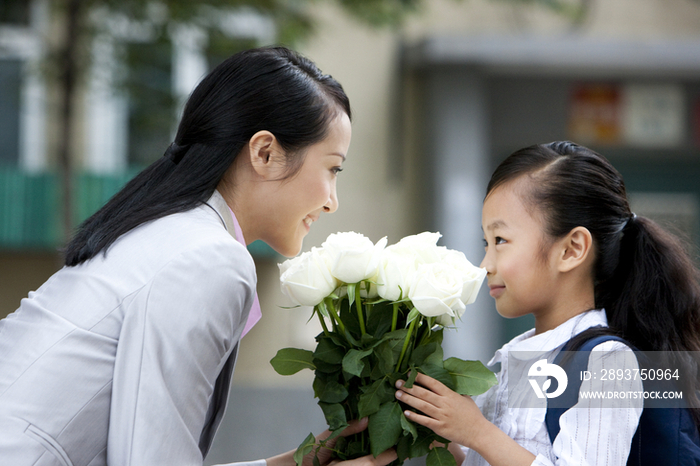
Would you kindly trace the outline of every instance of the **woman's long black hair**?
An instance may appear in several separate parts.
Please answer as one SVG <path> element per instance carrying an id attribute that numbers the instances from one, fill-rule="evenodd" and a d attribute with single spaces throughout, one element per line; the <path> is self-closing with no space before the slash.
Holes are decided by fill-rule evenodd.
<path id="1" fill-rule="evenodd" d="M 82 224 L 65 250 L 65 265 L 75 266 L 103 252 L 122 235 L 144 223 L 167 215 L 192 209 L 210 197 L 239 152 L 256 132 L 266 130 L 272 132 L 287 154 L 288 176 L 294 174 L 303 161 L 303 149 L 324 139 L 331 121 L 342 112 L 351 117 L 349 101 L 340 84 L 328 75 L 324 75 L 313 62 L 284 47 L 267 47 L 244 51 L 227 59 L 208 74 L 194 90 L 187 103 L 173 144 L 163 157 L 146 168 L 132 180 L 103 207 Z"/>
<path id="2" fill-rule="evenodd" d="M 592 235 L 596 255 L 594 264 L 595 306 L 606 310 L 609 328 L 593 328 L 580 334 L 572 340 L 568 348 L 575 350 L 588 339 L 599 334 L 616 334 L 643 351 L 687 352 L 700 350 L 700 282 L 698 273 L 680 240 L 662 229 L 650 219 L 634 215 L 630 209 L 622 176 L 604 157 L 585 147 L 568 142 L 554 142 L 549 144 L 531 146 L 515 152 L 499 165 L 489 182 L 487 193 L 507 182 L 524 175 L 531 177 L 525 201 L 541 212 L 545 220 L 547 239 L 562 238 L 577 226 L 584 226 Z M 699 386 L 697 367 L 689 367 L 682 381 L 688 384 L 691 408 L 700 408 L 695 393 Z M 699 410 L 693 409 L 696 422 L 700 427 Z"/>

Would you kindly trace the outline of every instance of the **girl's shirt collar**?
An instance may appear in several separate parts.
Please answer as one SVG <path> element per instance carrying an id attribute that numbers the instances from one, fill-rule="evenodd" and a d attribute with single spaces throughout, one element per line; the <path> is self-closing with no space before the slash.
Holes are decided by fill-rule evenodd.
<path id="1" fill-rule="evenodd" d="M 548 352 L 559 348 L 576 335 L 590 328 L 598 326 L 608 327 L 607 318 L 604 309 L 596 309 L 574 316 L 557 327 L 541 334 L 535 336 L 535 329 L 529 330 L 514 338 L 500 349 L 496 353 L 487 365 L 490 366 L 504 361 L 504 355 L 511 351 L 536 352 Z"/>

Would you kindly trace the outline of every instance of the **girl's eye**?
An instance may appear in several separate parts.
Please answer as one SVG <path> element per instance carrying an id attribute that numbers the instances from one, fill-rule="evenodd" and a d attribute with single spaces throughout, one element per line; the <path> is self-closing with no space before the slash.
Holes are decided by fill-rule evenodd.
<path id="1" fill-rule="evenodd" d="M 504 238 L 500 237 L 496 237 L 495 240 L 495 244 L 503 244 L 507 241 Z"/>
<path id="2" fill-rule="evenodd" d="M 483 241 L 484 248 L 487 248 L 488 247 L 488 243 L 486 239 L 481 240 Z"/>

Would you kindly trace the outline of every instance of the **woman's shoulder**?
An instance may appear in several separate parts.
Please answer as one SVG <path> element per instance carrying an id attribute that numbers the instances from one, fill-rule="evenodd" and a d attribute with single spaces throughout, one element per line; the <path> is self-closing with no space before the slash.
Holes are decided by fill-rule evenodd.
<path id="1" fill-rule="evenodd" d="M 113 247 L 115 252 L 130 250 L 137 254 L 141 251 L 153 250 L 163 255 L 173 255 L 181 253 L 195 252 L 214 254 L 223 254 L 239 256 L 249 256 L 246 248 L 233 237 L 216 213 L 206 206 L 201 206 L 190 210 L 166 216 L 143 225 L 126 234 L 116 242 Z"/>

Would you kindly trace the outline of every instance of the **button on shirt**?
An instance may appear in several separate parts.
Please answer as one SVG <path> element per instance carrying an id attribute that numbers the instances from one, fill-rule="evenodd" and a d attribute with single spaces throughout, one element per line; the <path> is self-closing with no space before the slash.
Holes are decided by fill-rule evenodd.
<path id="1" fill-rule="evenodd" d="M 498 383 L 485 393 L 473 398 L 485 417 L 518 443 L 537 457 L 532 465 L 538 466 L 565 465 L 581 465 L 602 466 L 625 465 L 642 410 L 643 400 L 629 398 L 616 400 L 580 399 L 576 405 L 564 413 L 560 419 L 561 431 L 551 444 L 545 423 L 546 400 L 531 396 L 527 371 L 519 370 L 517 361 L 508 358 L 522 358 L 524 354 L 552 362 L 564 344 L 576 335 L 592 327 L 608 325 L 604 310 L 593 310 L 575 316 L 554 329 L 535 336 L 534 328 L 516 337 L 497 351 L 488 366 L 500 363 L 501 368 L 497 375 Z M 604 369 L 619 368 L 629 369 L 633 373 L 639 367 L 631 349 L 618 341 L 607 341 L 595 347 L 589 359 L 588 370 L 600 374 Z M 598 378 L 582 382 L 580 391 L 642 391 L 641 380 L 602 381 Z M 467 456 L 462 466 L 480 466 L 489 464 L 475 451 L 462 447 Z M 509 384 L 514 384 L 510 391 L 511 398 L 509 403 Z"/>

